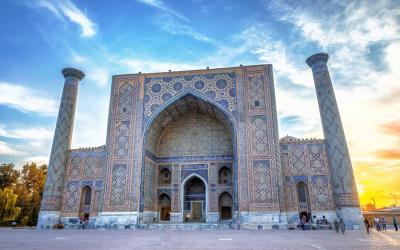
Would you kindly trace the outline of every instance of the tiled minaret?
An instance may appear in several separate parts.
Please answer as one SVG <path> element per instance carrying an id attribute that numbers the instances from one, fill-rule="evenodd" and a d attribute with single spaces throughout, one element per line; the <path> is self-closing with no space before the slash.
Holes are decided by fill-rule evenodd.
<path id="1" fill-rule="evenodd" d="M 85 74 L 80 70 L 72 68 L 65 68 L 61 71 L 65 79 L 61 101 L 59 109 L 56 127 L 53 140 L 44 192 L 41 205 L 41 209 L 38 220 L 38 228 L 46 228 L 51 227 L 59 222 L 59 216 L 62 204 L 62 200 L 67 163 L 68 151 L 71 147 L 71 142 L 73 130 L 79 82 L 84 78 Z"/>
<path id="2" fill-rule="evenodd" d="M 325 53 L 318 53 L 307 58 L 306 62 L 312 70 L 317 96 L 325 140 L 327 148 L 328 158 L 330 166 L 333 194 L 338 215 L 343 217 L 347 228 L 356 228 L 360 227 L 361 217 L 361 211 L 359 207 L 359 201 L 352 166 L 345 136 L 337 104 L 327 64 L 329 56 Z"/>

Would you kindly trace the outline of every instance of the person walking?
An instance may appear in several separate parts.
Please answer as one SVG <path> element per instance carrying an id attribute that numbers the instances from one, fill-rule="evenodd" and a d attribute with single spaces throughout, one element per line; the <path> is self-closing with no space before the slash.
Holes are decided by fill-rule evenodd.
<path id="1" fill-rule="evenodd" d="M 394 216 L 393 217 L 393 224 L 395 228 L 395 231 L 399 231 L 398 230 L 397 222 Z"/>
<path id="2" fill-rule="evenodd" d="M 378 217 L 375 217 L 374 220 L 374 224 L 376 228 L 377 231 L 380 231 L 379 222 L 379 221 Z"/>
<path id="3" fill-rule="evenodd" d="M 339 224 L 336 218 L 334 221 L 334 225 L 336 233 L 339 233 Z"/>
<path id="4" fill-rule="evenodd" d="M 381 220 L 382 226 L 382 230 L 385 231 L 386 231 L 386 225 L 387 223 L 384 217 L 383 216 Z"/>
<path id="5" fill-rule="evenodd" d="M 345 232 L 345 224 L 342 218 L 340 216 L 339 221 L 339 226 L 342 233 L 343 235 Z"/>
<path id="6" fill-rule="evenodd" d="M 364 222 L 367 232 L 368 235 L 370 232 L 370 226 L 369 221 L 366 217 L 364 220 Z"/>

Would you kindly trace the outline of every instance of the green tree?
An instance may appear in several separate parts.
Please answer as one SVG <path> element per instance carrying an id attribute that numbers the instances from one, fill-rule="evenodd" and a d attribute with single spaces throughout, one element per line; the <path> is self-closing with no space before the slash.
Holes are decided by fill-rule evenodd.
<path id="1" fill-rule="evenodd" d="M 7 187 L 11 187 L 15 185 L 17 182 L 20 174 L 18 170 L 14 169 L 14 167 L 15 167 L 13 163 L 7 163 L 9 164 L 4 163 L 0 165 L 0 189 L 3 189 Z"/>
<path id="2" fill-rule="evenodd" d="M 16 206 L 17 200 L 17 195 L 15 194 L 11 188 L 3 188 L 5 189 L 0 189 L 0 223 L 7 223 L 8 221 L 15 220 L 18 216 L 20 214 L 21 208 Z"/>
<path id="3" fill-rule="evenodd" d="M 18 183 L 15 188 L 16 193 L 18 194 L 18 198 L 17 205 L 21 207 L 22 211 L 19 217 L 19 221 L 30 226 L 33 226 L 37 224 L 37 219 L 40 208 L 40 205 L 45 183 L 45 181 L 47 170 L 47 165 L 41 165 L 39 166 L 35 163 L 31 163 L 29 164 L 25 164 L 20 172 L 20 177 Z"/>

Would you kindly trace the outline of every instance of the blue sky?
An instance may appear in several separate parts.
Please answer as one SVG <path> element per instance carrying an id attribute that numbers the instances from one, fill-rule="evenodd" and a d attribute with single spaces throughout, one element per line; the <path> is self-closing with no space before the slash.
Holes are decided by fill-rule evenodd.
<path id="1" fill-rule="evenodd" d="M 386 177 L 388 173 L 400 170 L 400 67 L 400 1 L 267 1 L 189 0 L 183 1 L 161 0 L 92 1 L 64 0 L 0 0 L 0 27 L 2 31 L 0 44 L 0 162 L 14 162 L 18 165 L 28 161 L 47 162 L 49 154 L 63 82 L 60 71 L 63 67 L 72 66 L 83 70 L 87 75 L 80 87 L 72 147 L 103 145 L 105 141 L 109 95 L 112 75 L 125 73 L 150 72 L 221 67 L 266 63 L 273 63 L 274 69 L 280 130 L 281 137 L 287 134 L 299 137 L 323 137 L 311 72 L 304 61 L 311 54 L 322 51 L 330 53 L 329 64 L 358 182 L 360 192 L 370 193 L 368 181 L 373 177 L 389 178 L 389 183 L 395 183 L 395 177 Z"/>

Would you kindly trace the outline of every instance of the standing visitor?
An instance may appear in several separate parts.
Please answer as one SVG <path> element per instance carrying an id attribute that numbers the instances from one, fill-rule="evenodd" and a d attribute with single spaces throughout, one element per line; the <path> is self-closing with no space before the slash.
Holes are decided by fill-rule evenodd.
<path id="1" fill-rule="evenodd" d="M 386 224 L 387 224 L 385 219 L 383 216 L 381 220 L 382 226 L 382 230 L 385 231 L 386 231 Z"/>
<path id="2" fill-rule="evenodd" d="M 374 224 L 376 228 L 377 231 L 380 231 L 379 225 L 379 221 L 378 217 L 375 217 L 374 220 Z"/>
<path id="3" fill-rule="evenodd" d="M 370 232 L 370 226 L 369 222 L 367 218 L 366 219 L 365 217 L 364 222 L 367 232 L 368 235 Z"/>
<path id="4" fill-rule="evenodd" d="M 393 217 L 393 224 L 395 228 L 395 231 L 398 231 L 397 222 L 394 216 Z"/>
<path id="5" fill-rule="evenodd" d="M 334 225 L 336 233 L 339 233 L 339 224 L 336 218 L 334 221 Z"/>
<path id="6" fill-rule="evenodd" d="M 339 222 L 339 226 L 342 233 L 343 235 L 345 232 L 345 224 L 342 218 L 340 216 Z"/>

